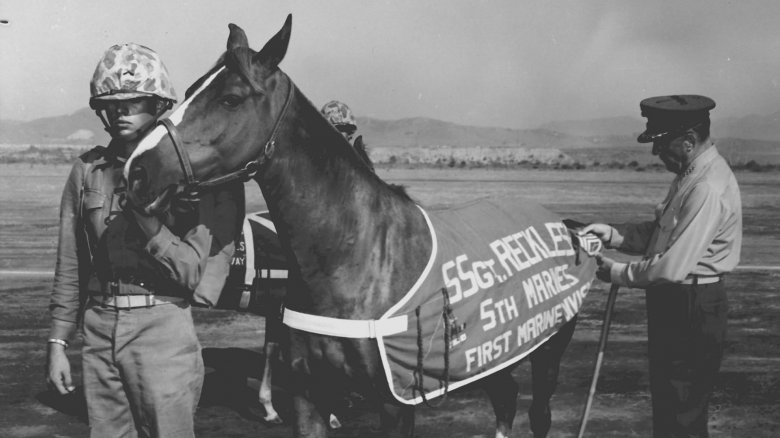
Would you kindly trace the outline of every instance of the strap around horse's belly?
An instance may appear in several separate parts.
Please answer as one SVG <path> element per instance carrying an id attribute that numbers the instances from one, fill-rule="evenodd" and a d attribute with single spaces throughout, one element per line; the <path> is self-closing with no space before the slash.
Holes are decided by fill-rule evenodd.
<path id="1" fill-rule="evenodd" d="M 303 313 L 283 308 L 283 323 L 291 328 L 316 334 L 338 337 L 353 338 L 374 338 L 396 334 L 406 331 L 408 324 L 407 316 L 403 315 L 385 319 L 373 320 L 355 320 L 326 317 Z"/>

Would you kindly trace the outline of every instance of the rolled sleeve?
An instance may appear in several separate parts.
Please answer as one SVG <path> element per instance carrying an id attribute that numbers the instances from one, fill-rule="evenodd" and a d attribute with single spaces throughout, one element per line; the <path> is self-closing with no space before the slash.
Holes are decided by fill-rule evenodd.
<path id="1" fill-rule="evenodd" d="M 159 232 L 149 239 L 144 249 L 161 264 L 166 276 L 171 280 L 190 290 L 194 290 L 199 283 L 205 267 L 210 248 L 211 234 L 208 228 L 203 225 L 197 225 L 182 238 L 178 237 L 165 226 L 161 227 Z"/>

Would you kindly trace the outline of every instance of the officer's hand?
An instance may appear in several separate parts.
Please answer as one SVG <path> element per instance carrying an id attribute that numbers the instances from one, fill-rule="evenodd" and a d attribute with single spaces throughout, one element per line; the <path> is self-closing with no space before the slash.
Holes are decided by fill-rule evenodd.
<path id="1" fill-rule="evenodd" d="M 47 366 L 47 383 L 55 388 L 60 394 L 65 395 L 74 391 L 75 387 L 72 381 L 70 364 L 63 346 L 58 344 L 48 343 Z"/>
<path id="2" fill-rule="evenodd" d="M 598 223 L 594 223 L 585 226 L 579 233 L 581 235 L 588 233 L 596 235 L 603 243 L 608 244 L 611 238 L 613 233 L 613 229 L 610 225 Z"/>
<path id="3" fill-rule="evenodd" d="M 615 262 L 610 258 L 599 255 L 595 257 L 598 266 L 596 274 L 597 278 L 605 282 L 612 282 L 611 277 L 611 270 L 612 266 Z"/>

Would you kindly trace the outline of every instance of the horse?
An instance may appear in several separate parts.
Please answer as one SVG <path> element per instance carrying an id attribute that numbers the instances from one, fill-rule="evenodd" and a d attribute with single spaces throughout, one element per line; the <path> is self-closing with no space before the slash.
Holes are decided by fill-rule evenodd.
<path id="1" fill-rule="evenodd" d="M 250 313 L 264 318 L 265 332 L 263 348 L 263 363 L 260 373 L 260 384 L 258 390 L 257 399 L 264 410 L 263 422 L 270 424 L 282 424 L 283 420 L 275 408 L 273 402 L 273 362 L 280 357 L 281 347 L 288 344 L 288 333 L 281 320 L 282 300 L 287 289 L 289 265 L 282 252 L 276 230 L 268 211 L 259 211 L 246 214 L 243 221 L 242 230 L 236 242 L 236 249 L 233 255 L 228 276 L 214 308 Z M 336 429 L 341 427 L 341 422 L 335 414 L 331 413 L 329 420 L 329 428 Z"/>
<path id="2" fill-rule="evenodd" d="M 446 265 L 443 274 L 450 274 L 434 305 L 443 302 L 442 318 L 433 322 L 438 335 L 443 326 L 446 340 L 435 348 L 443 351 L 445 366 L 432 376 L 424 371 L 425 357 L 420 344 L 412 399 L 401 397 L 384 367 L 388 347 L 375 341 L 391 338 L 401 324 L 421 341 L 420 305 L 416 307 L 418 330 L 414 332 L 414 314 L 389 317 L 410 295 L 430 268 L 437 245 L 428 213 L 400 188 L 380 180 L 279 67 L 291 38 L 291 15 L 279 31 L 257 52 L 251 49 L 243 29 L 230 23 L 227 50 L 213 67 L 189 88 L 183 103 L 143 139 L 125 166 L 129 203 L 148 214 L 158 214 L 175 197 L 204 191 L 228 181 L 253 179 L 260 187 L 290 267 L 283 320 L 290 328 L 290 345 L 286 356 L 293 375 L 293 434 L 297 437 L 326 437 L 326 418 L 332 394 L 350 390 L 374 399 L 379 408 L 381 428 L 387 435 L 412 436 L 414 431 L 414 405 L 442 396 L 457 385 L 478 382 L 485 388 L 496 416 L 496 437 L 507 437 L 513 425 L 519 387 L 510 374 L 522 358 L 531 357 L 533 399 L 529 412 L 530 427 L 536 437 L 546 436 L 551 424 L 550 398 L 555 390 L 561 357 L 576 325 L 576 301 L 563 306 L 567 317 L 548 315 L 559 324 L 542 332 L 542 326 L 525 324 L 518 328 L 518 346 L 522 335 L 530 348 L 507 364 L 490 368 L 483 364 L 503 351 L 497 340 L 480 351 L 471 348 L 466 356 L 478 373 L 475 378 L 449 384 L 449 353 L 468 337 L 457 319 L 474 317 L 450 311 L 454 302 L 464 303 L 477 286 L 504 282 L 511 274 L 533 263 L 519 258 L 519 239 L 524 236 L 539 261 L 554 253 L 569 256 L 577 252 L 557 245 L 572 241 L 555 223 L 548 223 L 553 240 L 540 238 L 531 227 L 492 243 L 500 262 L 472 264 L 473 271 L 461 272 L 465 255 Z M 541 302 L 550 297 L 531 287 L 526 299 Z M 581 299 L 590 282 L 572 277 Z M 585 261 L 592 279 L 595 262 Z M 480 315 L 468 325 L 480 325 Z M 528 206 L 529 210 L 543 210 L 542 206 Z M 539 313 L 536 324 L 546 323 Z"/>

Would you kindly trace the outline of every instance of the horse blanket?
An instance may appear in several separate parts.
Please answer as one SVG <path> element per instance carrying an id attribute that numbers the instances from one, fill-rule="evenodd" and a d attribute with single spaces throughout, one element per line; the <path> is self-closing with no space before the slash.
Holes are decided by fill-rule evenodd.
<path id="1" fill-rule="evenodd" d="M 245 311 L 267 316 L 278 316 L 280 302 L 285 291 L 288 274 L 288 263 L 282 251 L 275 227 L 267 210 L 246 215 L 240 235 L 236 242 L 236 249 L 232 258 L 228 276 L 216 307 L 222 309 Z"/>
<path id="2" fill-rule="evenodd" d="M 404 404 L 417 404 L 474 381 L 508 366 L 526 357 L 576 315 L 587 294 L 596 270 L 596 260 L 589 256 L 558 216 L 540 205 L 528 202 L 506 203 L 490 200 L 481 200 L 455 208 L 428 210 L 434 250 L 422 276 L 410 291 L 380 319 L 404 316 L 409 320 L 405 331 L 377 337 L 388 384 L 395 398 Z"/>

